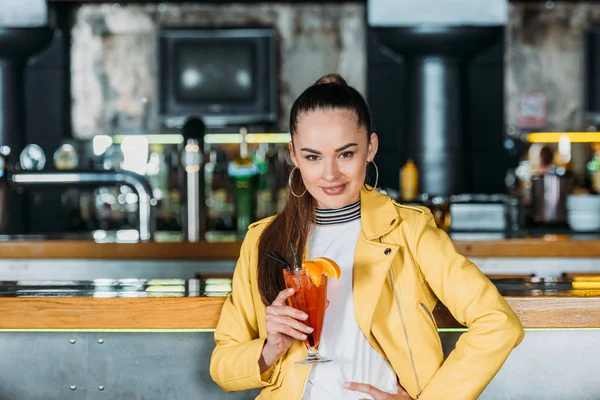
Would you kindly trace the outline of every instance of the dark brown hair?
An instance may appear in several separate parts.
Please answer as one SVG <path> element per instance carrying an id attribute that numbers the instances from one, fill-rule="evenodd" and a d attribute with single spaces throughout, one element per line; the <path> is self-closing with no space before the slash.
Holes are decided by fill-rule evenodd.
<path id="1" fill-rule="evenodd" d="M 259 240 L 258 253 L 258 285 L 264 305 L 270 305 L 277 296 L 279 292 L 285 288 L 282 271 L 282 265 L 271 259 L 265 254 L 278 252 L 284 256 L 288 261 L 293 262 L 293 257 L 289 242 L 293 244 L 299 264 L 303 260 L 305 248 L 310 231 L 316 205 L 314 199 L 307 190 L 301 197 L 296 197 L 290 192 L 284 208 L 264 230 Z M 289 125 L 293 145 L 293 139 L 296 132 L 298 120 L 303 115 L 311 112 L 325 110 L 345 110 L 355 115 L 359 127 L 364 128 L 369 139 L 372 132 L 371 116 L 366 102 L 359 92 L 347 84 L 345 80 L 338 74 L 329 74 L 322 77 L 304 91 L 295 101 L 291 109 Z M 293 192 L 300 196 L 306 189 L 299 170 L 294 170 L 291 184 Z"/>

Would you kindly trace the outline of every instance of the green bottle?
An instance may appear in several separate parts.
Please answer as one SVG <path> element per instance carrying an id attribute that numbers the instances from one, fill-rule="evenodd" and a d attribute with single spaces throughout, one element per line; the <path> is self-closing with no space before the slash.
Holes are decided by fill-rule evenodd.
<path id="1" fill-rule="evenodd" d="M 258 183 L 259 169 L 257 165 L 248 157 L 248 148 L 246 140 L 247 129 L 243 127 L 240 131 L 241 137 L 240 152 L 240 156 L 229 163 L 228 168 L 228 174 L 233 181 L 235 202 L 235 207 L 237 218 L 237 234 L 239 241 L 244 238 L 249 225 L 255 221 L 256 199 L 256 195 Z"/>
<path id="2" fill-rule="evenodd" d="M 594 193 L 600 194 L 600 143 L 594 143 L 593 148 L 595 153 L 593 158 L 588 162 L 587 167 L 591 183 L 591 188 Z"/>

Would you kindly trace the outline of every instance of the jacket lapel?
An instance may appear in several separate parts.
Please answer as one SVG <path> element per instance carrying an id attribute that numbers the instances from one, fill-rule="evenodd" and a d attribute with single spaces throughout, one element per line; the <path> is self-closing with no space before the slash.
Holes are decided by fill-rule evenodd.
<path id="1" fill-rule="evenodd" d="M 359 326 L 366 337 L 371 338 L 371 323 L 380 292 L 384 283 L 391 264 L 397 253 L 399 246 L 390 244 L 381 243 L 380 239 L 397 226 L 399 217 L 395 207 L 390 198 L 375 191 L 370 192 L 363 189 L 361 193 L 361 213 L 362 231 L 357 244 L 354 258 L 353 287 L 355 317 Z"/>
<path id="2" fill-rule="evenodd" d="M 353 286 L 355 317 L 359 326 L 365 335 L 369 338 L 372 318 L 380 293 L 393 259 L 397 252 L 398 246 L 384 244 L 367 240 L 362 234 L 357 243 L 356 252 L 354 260 Z M 386 249 L 389 249 L 386 256 Z"/>

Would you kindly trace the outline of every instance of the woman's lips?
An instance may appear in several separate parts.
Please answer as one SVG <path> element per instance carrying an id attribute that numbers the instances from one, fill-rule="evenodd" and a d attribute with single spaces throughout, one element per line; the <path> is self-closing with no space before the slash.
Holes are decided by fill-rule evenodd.
<path id="1" fill-rule="evenodd" d="M 347 185 L 348 184 L 343 184 L 339 185 L 325 187 L 321 187 L 321 188 L 325 194 L 334 196 L 337 195 L 341 194 L 345 189 Z"/>

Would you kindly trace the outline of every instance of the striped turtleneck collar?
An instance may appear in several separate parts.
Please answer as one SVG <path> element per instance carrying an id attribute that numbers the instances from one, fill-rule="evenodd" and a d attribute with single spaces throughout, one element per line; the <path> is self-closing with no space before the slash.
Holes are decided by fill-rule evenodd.
<path id="1" fill-rule="evenodd" d="M 355 202 L 342 208 L 334 209 L 329 209 L 317 208 L 315 215 L 315 223 L 318 225 L 331 225 L 344 223 L 359 219 L 361 215 L 360 210 L 360 199 Z"/>

